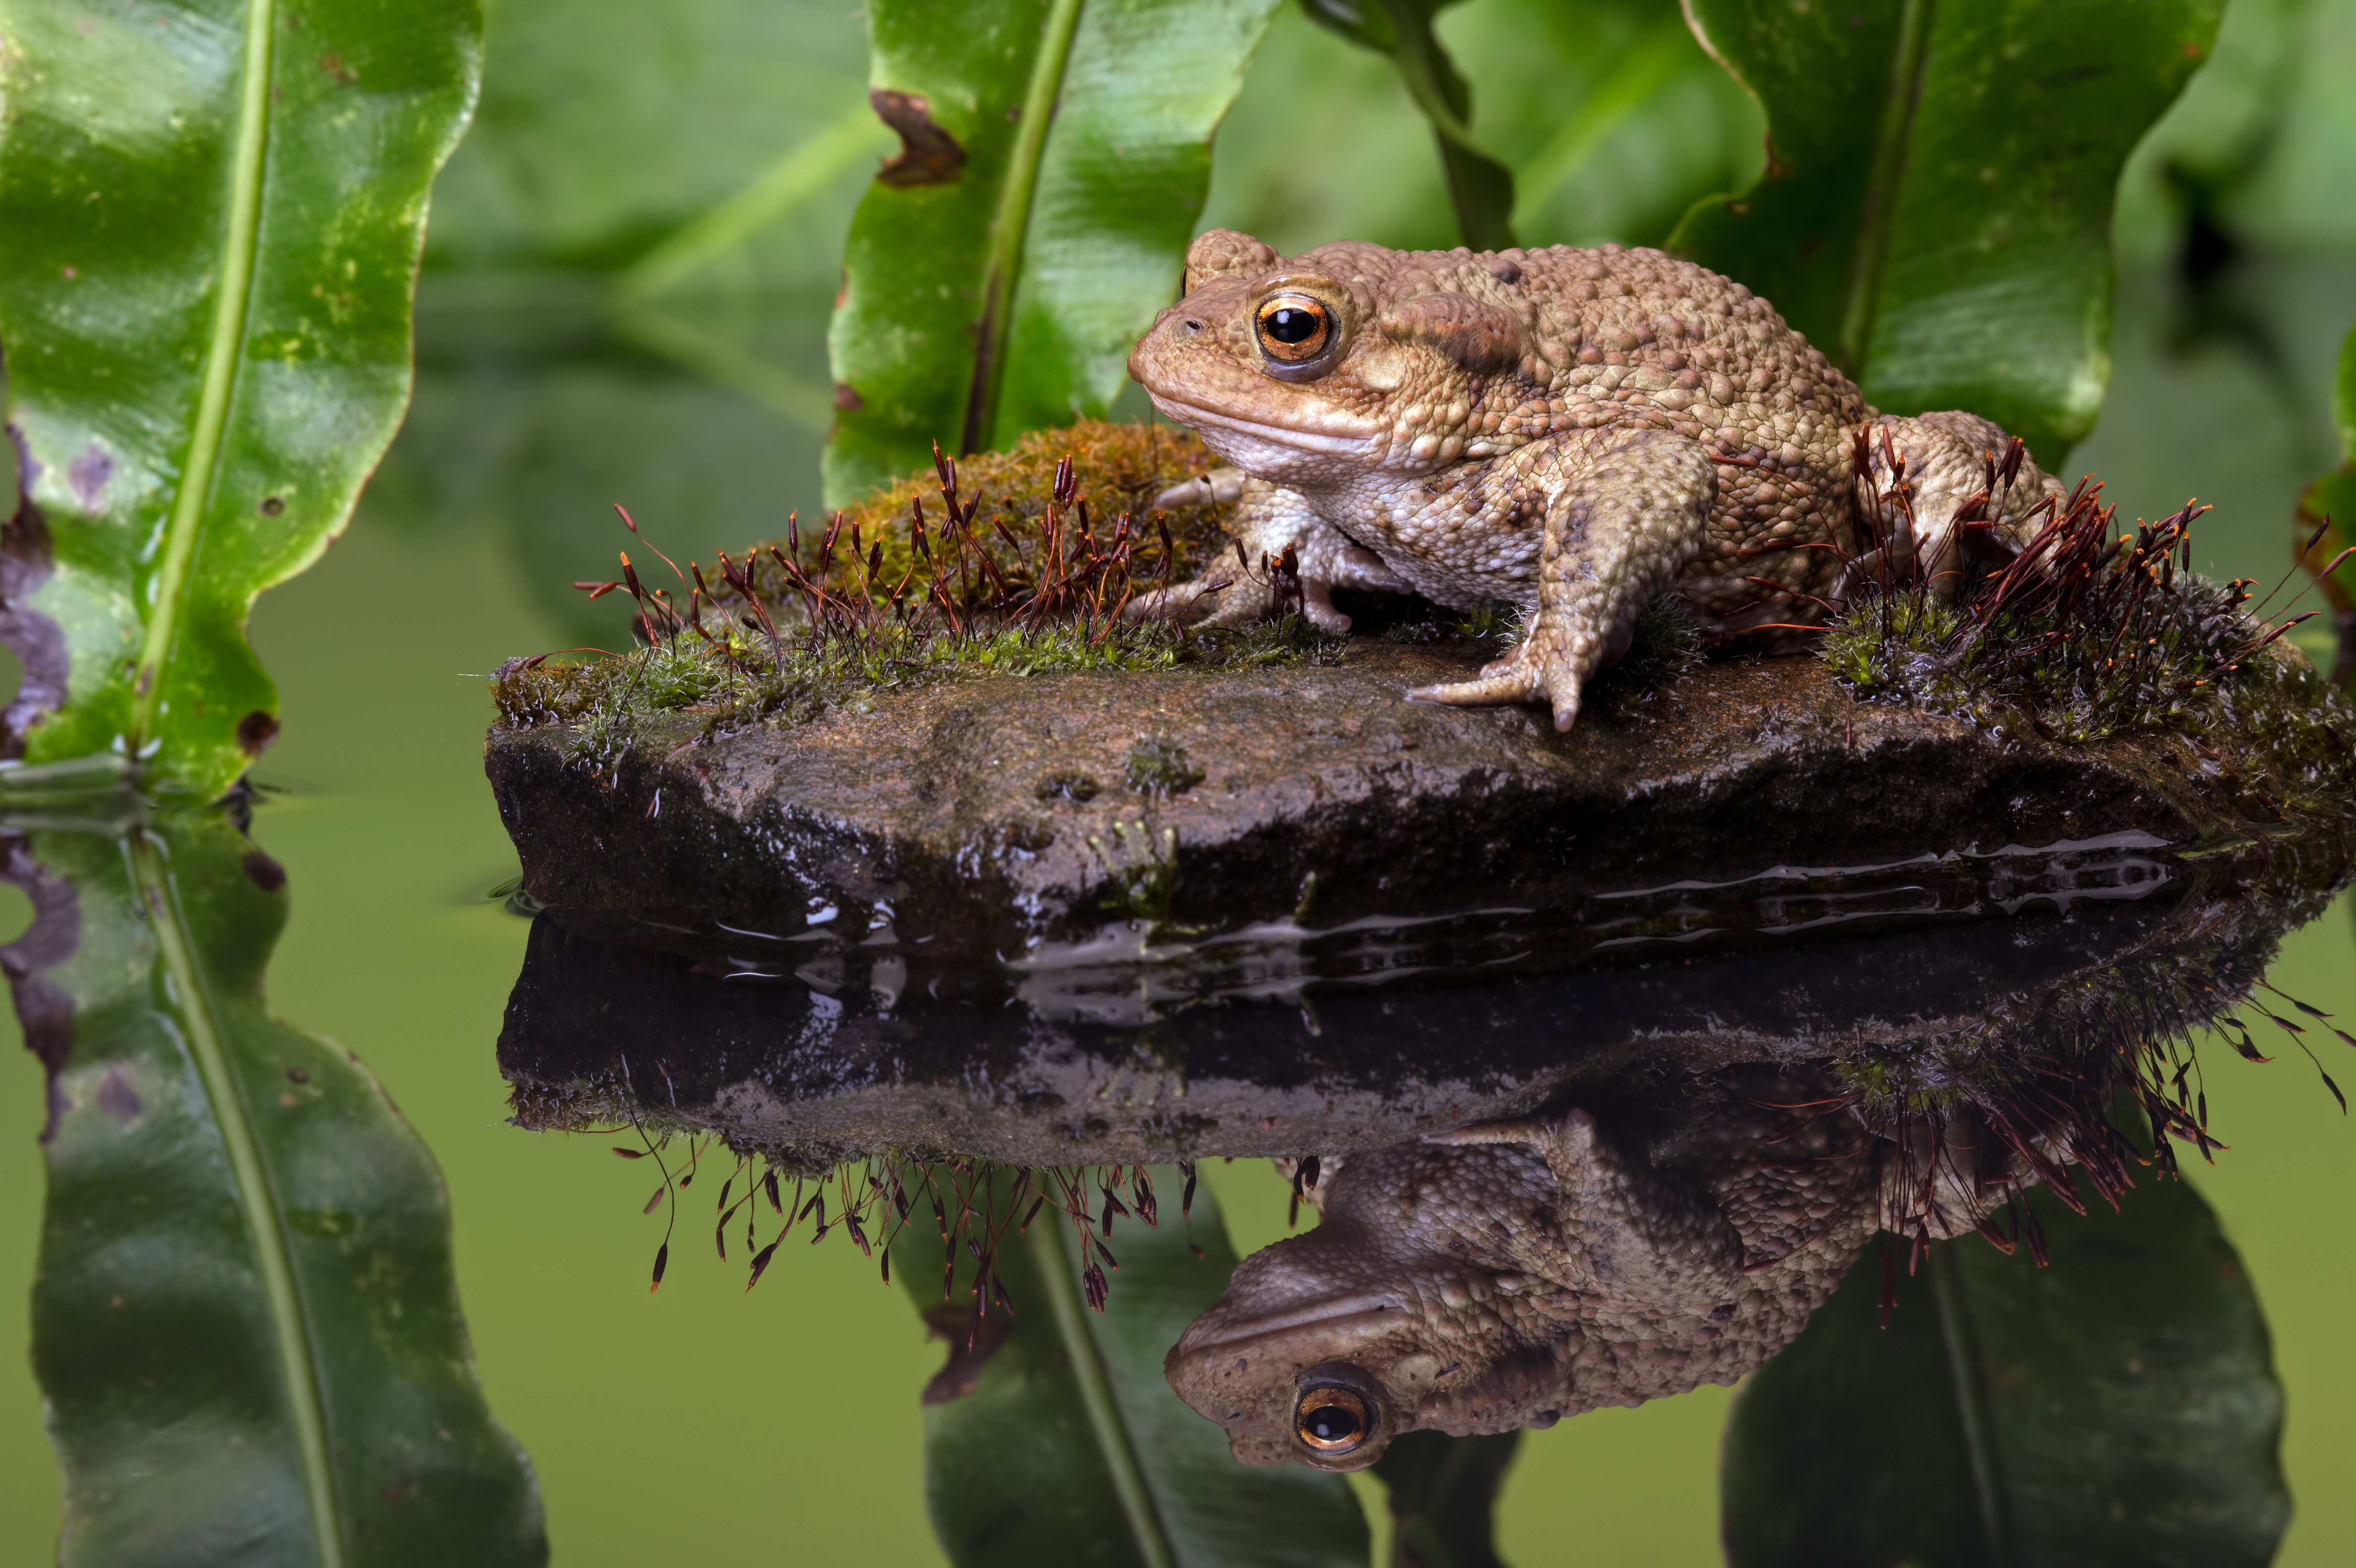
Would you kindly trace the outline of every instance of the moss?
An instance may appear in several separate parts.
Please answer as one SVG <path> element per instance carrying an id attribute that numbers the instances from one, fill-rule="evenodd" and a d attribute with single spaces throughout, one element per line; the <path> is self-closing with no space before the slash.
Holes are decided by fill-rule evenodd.
<path id="1" fill-rule="evenodd" d="M 1450 611 L 1429 605 L 1425 615 L 1386 626 L 1379 634 L 1380 641 L 1414 646 L 1460 640 L 1496 642 L 1502 645 L 1514 635 L 1518 618 L 1514 611 L 1494 608 L 1465 612 Z"/>
<path id="2" fill-rule="evenodd" d="M 1124 512 L 1136 520 L 1130 571 L 1141 582 L 1161 578 L 1165 570 L 1162 527 L 1168 527 L 1170 580 L 1183 581 L 1229 544 L 1218 523 L 1224 508 L 1208 502 L 1155 509 L 1161 492 L 1209 471 L 1216 461 L 1192 432 L 1170 426 L 1080 421 L 1071 426 L 1026 433 L 1007 452 L 968 455 L 951 464 L 958 504 L 979 506 L 969 527 L 976 543 L 987 549 L 993 571 L 978 569 L 957 588 L 961 610 L 992 593 L 1032 592 L 1042 579 L 1043 524 L 1058 509 L 1068 512 L 1069 530 L 1112 534 Z M 926 566 L 946 524 L 942 474 L 929 470 L 903 478 L 839 515 L 834 539 L 838 557 L 872 565 L 878 584 L 895 584 Z M 785 570 L 767 551 L 778 548 L 806 570 L 814 566 L 827 530 L 817 525 L 750 549 L 755 591 L 775 597 L 788 593 Z M 1066 503 L 1057 507 L 1058 466 L 1068 461 L 1073 480 Z M 916 539 L 919 522 L 926 536 L 923 551 Z"/>
<path id="3" fill-rule="evenodd" d="M 2189 571 L 2189 528 L 2196 508 L 2113 539 L 2113 511 L 2096 507 L 2093 488 L 2083 486 L 2015 559 L 1948 603 L 1912 582 L 1885 585 L 1847 606 L 1827 626 L 1821 655 L 1836 676 L 1864 700 L 1896 700 L 1994 730 L 2024 725 L 2048 740 L 2083 743 L 2120 734 L 2173 732 L 2197 741 L 2217 730 L 2254 741 L 2272 755 L 2320 765 L 2346 746 L 2329 729 L 2345 716 L 2302 662 L 2270 645 L 2296 621 L 2271 627 L 2248 614 L 2248 582 L 2215 583 Z"/>
<path id="4" fill-rule="evenodd" d="M 1630 647 L 1622 658 L 1590 680 L 1582 695 L 1582 713 L 1616 725 L 1629 721 L 1658 693 L 1670 686 L 1702 660 L 1704 641 L 1701 632 L 1680 600 L 1655 601 L 1640 613 Z"/>
<path id="5" fill-rule="evenodd" d="M 2239 612 L 2240 592 L 2195 579 L 2147 599 L 2134 617 L 2097 616 L 2062 626 L 2038 616 L 1999 615 L 1980 622 L 1964 609 L 1911 594 L 1854 605 L 1832 622 L 1822 655 L 1836 675 L 1862 698 L 1902 700 L 1926 711 L 1965 718 L 1989 729 L 2024 721 L 2049 739 L 2083 742 L 2116 734 L 2169 731 L 2201 737 L 2219 720 L 2214 688 L 2241 673 L 2241 658 L 2265 633 Z"/>
<path id="6" fill-rule="evenodd" d="M 873 695 L 981 676 L 1338 664 L 1347 640 L 1318 632 L 1296 616 L 1245 627 L 1189 633 L 1162 623 L 1100 619 L 956 633 L 937 624 L 884 622 L 857 635 L 840 630 L 776 645 L 744 627 L 714 626 L 709 638 L 686 633 L 622 656 L 576 664 L 515 659 L 500 668 L 491 685 L 501 725 L 512 730 L 554 725 L 573 730 L 571 750 L 577 759 L 608 759 L 660 736 L 671 744 L 728 733 L 756 724 L 791 728 L 837 709 L 862 710 Z"/>
<path id="7" fill-rule="evenodd" d="M 758 724 L 795 726 L 838 709 L 862 709 L 873 694 L 975 676 L 1336 664 L 1347 645 L 1293 616 L 1239 628 L 1191 630 L 1123 616 L 1137 593 L 1207 559 L 1221 535 L 1214 505 L 1152 509 L 1162 489 L 1207 469 L 1209 456 L 1187 432 L 1088 422 L 1027 436 L 1011 453 L 970 458 L 901 482 L 807 535 L 795 527 L 787 540 L 677 575 L 678 593 L 648 585 L 626 553 L 620 582 L 580 584 L 596 594 L 626 589 L 637 603 L 636 651 L 591 662 L 510 660 L 492 683 L 503 726 L 571 728 L 575 756 L 604 759 L 659 739 L 669 747 Z"/>
<path id="8" fill-rule="evenodd" d="M 1093 799 L 1102 791 L 1098 781 L 1090 774 L 1073 771 L 1054 773 L 1042 779 L 1035 791 L 1036 797 L 1044 803 L 1060 800 L 1082 804 Z"/>
<path id="9" fill-rule="evenodd" d="M 1172 925 L 1171 919 L 1180 881 L 1177 829 L 1164 827 L 1158 836 L 1146 821 L 1114 820 L 1110 836 L 1091 834 L 1086 841 L 1106 873 L 1106 883 L 1100 896 L 1108 918 L 1141 922 L 1149 933 L 1195 935 L 1197 928 Z"/>
<path id="10" fill-rule="evenodd" d="M 1166 739 L 1158 737 L 1138 741 L 1126 756 L 1125 778 L 1130 790 L 1148 795 L 1171 796 L 1186 793 L 1208 775 L 1191 763 L 1183 748 Z"/>

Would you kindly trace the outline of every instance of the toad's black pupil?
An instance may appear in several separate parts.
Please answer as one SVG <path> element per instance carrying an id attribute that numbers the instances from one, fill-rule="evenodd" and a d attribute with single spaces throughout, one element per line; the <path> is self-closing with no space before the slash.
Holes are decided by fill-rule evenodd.
<path id="1" fill-rule="evenodd" d="M 1311 1435 L 1320 1442 L 1335 1442 L 1346 1439 L 1358 1432 L 1360 1423 L 1347 1409 L 1333 1405 L 1319 1407 L 1308 1419 L 1308 1430 Z"/>
<path id="2" fill-rule="evenodd" d="M 1291 345 L 1306 342 L 1317 335 L 1321 325 L 1320 318 L 1311 312 L 1292 307 L 1280 307 L 1265 317 L 1268 335 L 1278 342 Z"/>

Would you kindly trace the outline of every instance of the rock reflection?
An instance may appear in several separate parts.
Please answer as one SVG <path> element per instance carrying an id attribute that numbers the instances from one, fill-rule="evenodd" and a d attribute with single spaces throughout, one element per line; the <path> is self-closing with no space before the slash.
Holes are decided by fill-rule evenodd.
<path id="1" fill-rule="evenodd" d="M 1258 977 L 1230 990 L 1195 988 L 1149 955 L 1122 968 L 1107 960 L 1044 997 L 1037 967 L 930 961 L 921 942 L 806 944 L 798 973 L 747 975 L 734 959 L 617 945 L 575 933 L 553 912 L 537 917 L 498 1046 L 521 1125 L 556 1129 L 642 1110 L 673 1129 L 720 1132 L 734 1147 L 807 1169 L 885 1151 L 945 1153 L 1022 1165 L 1359 1153 L 1475 1121 L 1525 1115 L 1635 1065 L 1704 1072 L 1744 1061 L 1839 1061 L 1861 1083 L 1950 1082 L 2025 1050 L 2096 1052 L 2119 1037 L 2179 1034 L 2254 985 L 2279 936 L 2320 911 L 2343 872 L 2341 846 L 2312 835 L 2184 858 L 2139 845 L 1998 857 L 1938 857 L 1807 883 L 1812 909 L 1870 883 L 1883 912 L 1833 927 L 1760 928 L 1759 904 L 1792 905 L 1804 880 L 1797 871 L 1597 901 L 1589 919 L 1519 917 L 1516 953 L 1540 943 L 1576 960 L 1545 970 L 1496 962 L 1499 924 L 1487 915 L 1372 929 L 1223 937 L 1218 973 Z M 1650 930 L 1627 929 L 1625 906 L 1668 909 Z M 1936 906 L 1910 915 L 1892 910 L 1905 888 Z"/>

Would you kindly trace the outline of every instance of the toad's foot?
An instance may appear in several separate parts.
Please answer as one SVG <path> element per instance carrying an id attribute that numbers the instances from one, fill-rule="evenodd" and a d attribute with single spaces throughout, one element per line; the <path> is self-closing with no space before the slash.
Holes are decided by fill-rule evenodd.
<path id="1" fill-rule="evenodd" d="M 2011 560 L 2036 529 L 2040 507 L 2062 496 L 2062 485 L 2040 469 L 2001 427 L 1982 417 L 1960 411 L 1939 411 L 1912 416 L 1879 416 L 1856 428 L 1862 459 L 1858 498 L 1858 512 L 1879 546 L 1849 563 L 1834 597 L 1847 602 L 1870 585 L 1888 587 L 1921 580 L 1940 599 L 1959 599 L 1976 579 Z"/>
<path id="2" fill-rule="evenodd" d="M 1533 475 L 1548 494 L 1537 604 L 1521 644 L 1472 681 L 1414 688 L 1408 699 L 1464 707 L 1542 700 L 1549 707 L 1558 731 L 1572 728 L 1587 680 L 1626 653 L 1641 610 L 1665 593 L 1701 546 L 1717 485 L 1716 467 L 1701 443 L 1665 430 L 1605 430 L 1568 435 Z"/>
<path id="3" fill-rule="evenodd" d="M 1138 595 L 1130 602 L 1124 613 L 1134 620 L 1164 619 L 1183 625 L 1232 628 L 1276 614 L 1276 596 L 1267 578 L 1249 574 L 1230 556 L 1223 561 L 1224 570 L 1215 570 L 1197 579 Z"/>
<path id="4" fill-rule="evenodd" d="M 1165 618 L 1194 625 L 1235 626 L 1279 615 L 1291 606 L 1290 593 L 1281 592 L 1276 565 L 1290 549 L 1299 583 L 1299 610 L 1315 627 L 1336 635 L 1349 631 L 1352 619 L 1332 604 L 1335 587 L 1404 593 L 1412 591 L 1375 553 L 1325 522 L 1299 493 L 1219 468 L 1196 482 L 1215 499 L 1236 498 L 1238 511 L 1226 528 L 1235 545 L 1211 562 L 1199 579 L 1137 596 L 1126 612 L 1134 618 Z"/>

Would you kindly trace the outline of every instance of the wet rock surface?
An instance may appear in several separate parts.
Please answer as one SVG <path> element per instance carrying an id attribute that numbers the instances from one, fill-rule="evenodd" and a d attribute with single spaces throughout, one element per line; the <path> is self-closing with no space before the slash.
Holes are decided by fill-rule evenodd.
<path id="1" fill-rule="evenodd" d="M 1015 957 L 1044 944 L 1086 943 L 1128 922 L 1220 932 L 1280 921 L 1329 928 L 1367 919 L 1569 908 L 1601 892 L 1728 880 L 1780 868 L 1895 864 L 1926 853 L 2080 843 L 2126 834 L 2178 846 L 2262 837 L 2345 815 L 2355 794 L 2344 757 L 2319 767 L 2250 740 L 2152 735 L 2074 745 L 1854 698 L 1811 657 L 1705 664 L 1654 694 L 1624 722 L 1592 715 L 1559 736 L 1536 709 L 1456 709 L 1403 702 L 1408 687 L 1461 678 L 1484 656 L 1476 648 L 1356 643 L 1338 667 L 964 679 L 894 694 L 799 727 L 701 740 L 691 716 L 617 760 L 584 761 L 562 728 L 493 731 L 486 766 L 523 866 L 525 893 L 579 933 L 718 957 L 795 940 L 929 944 L 931 957 Z"/>

